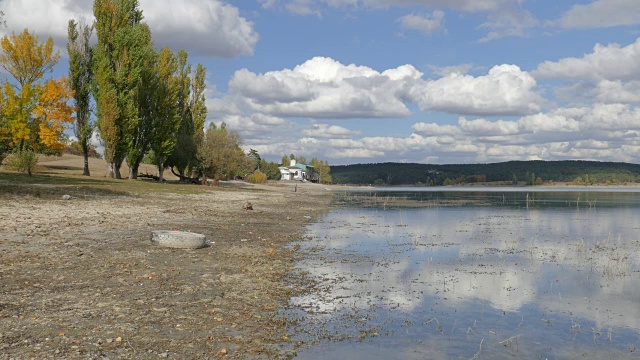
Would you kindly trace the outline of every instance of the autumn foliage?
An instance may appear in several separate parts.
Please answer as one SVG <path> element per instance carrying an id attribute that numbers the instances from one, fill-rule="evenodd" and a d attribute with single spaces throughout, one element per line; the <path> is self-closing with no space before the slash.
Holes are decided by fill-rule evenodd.
<path id="1" fill-rule="evenodd" d="M 53 42 L 51 38 L 41 44 L 38 37 L 26 30 L 22 33 L 3 37 L 0 41 L 0 66 L 14 78 L 13 83 L 7 80 L 0 88 L 0 138 L 0 149 L 18 151 L 28 150 L 40 153 L 60 153 L 65 145 L 64 129 L 74 122 L 73 116 L 74 110 L 69 101 L 73 96 L 68 80 L 65 76 L 58 80 L 52 79 L 44 79 L 45 74 L 49 72 L 59 59 L 59 54 L 53 52 Z"/>
<path id="2" fill-rule="evenodd" d="M 267 181 L 267 175 L 261 171 L 260 170 L 256 170 L 253 174 L 249 175 L 248 180 L 250 183 L 257 184 L 265 184 Z"/>

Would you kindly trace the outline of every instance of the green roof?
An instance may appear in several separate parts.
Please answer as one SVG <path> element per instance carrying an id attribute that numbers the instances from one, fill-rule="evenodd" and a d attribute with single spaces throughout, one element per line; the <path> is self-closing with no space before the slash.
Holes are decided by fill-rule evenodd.
<path id="1" fill-rule="evenodd" d="M 305 164 L 296 164 L 296 167 L 298 167 L 304 170 L 305 171 L 306 171 L 308 166 L 309 167 L 315 168 L 313 166 Z"/>

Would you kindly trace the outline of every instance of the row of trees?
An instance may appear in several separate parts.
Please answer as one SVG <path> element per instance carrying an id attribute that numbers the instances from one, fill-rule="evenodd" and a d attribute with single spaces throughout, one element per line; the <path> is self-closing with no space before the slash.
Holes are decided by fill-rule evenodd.
<path id="1" fill-rule="evenodd" d="M 105 159 L 108 164 L 108 177 L 120 178 L 120 167 L 125 160 L 130 168 L 129 179 L 137 178 L 139 166 L 146 154 L 152 151 L 161 181 L 165 167 L 175 168 L 181 179 L 191 176 L 199 167 L 198 153 L 203 150 L 205 137 L 203 128 L 207 113 L 204 98 L 206 70 L 200 63 L 193 72 L 185 50 L 174 54 L 168 47 L 156 52 L 153 46 L 151 31 L 145 22 L 137 0 L 94 0 L 95 29 L 98 42 L 89 52 L 91 59 L 81 65 L 91 65 L 80 72 L 92 76 L 91 87 L 97 110 L 98 126 L 105 149 Z M 69 25 L 70 44 L 76 31 L 73 20 Z M 82 27 L 82 34 L 92 31 L 86 25 Z"/>
<path id="2" fill-rule="evenodd" d="M 205 145 L 204 123 L 207 113 L 204 97 L 206 70 L 200 63 L 193 72 L 185 50 L 174 54 L 168 47 L 158 51 L 154 49 L 150 29 L 144 21 L 137 0 L 94 0 L 95 22 L 91 25 L 69 20 L 68 33 L 69 77 L 45 80 L 45 75 L 52 71 L 60 57 L 51 38 L 43 42 L 26 29 L 19 35 L 4 36 L 0 42 L 0 66 L 12 76 L 13 82 L 6 81 L 0 89 L 0 153 L 30 151 L 48 154 L 59 154 L 65 146 L 64 130 L 75 122 L 74 131 L 85 160 L 84 175 L 90 175 L 88 159 L 91 149 L 90 140 L 96 126 L 103 141 L 109 177 L 120 178 L 120 167 L 125 160 L 130 168 L 129 179 L 137 178 L 139 164 L 147 153 L 152 153 L 161 178 L 166 167 L 175 168 L 182 180 L 203 169 L 200 157 Z M 92 123 L 92 104 L 94 104 L 98 121 Z M 91 47 L 91 40 L 94 29 L 97 36 L 97 43 Z M 240 138 L 234 138 L 238 148 Z M 73 99 L 73 106 L 67 105 Z"/>

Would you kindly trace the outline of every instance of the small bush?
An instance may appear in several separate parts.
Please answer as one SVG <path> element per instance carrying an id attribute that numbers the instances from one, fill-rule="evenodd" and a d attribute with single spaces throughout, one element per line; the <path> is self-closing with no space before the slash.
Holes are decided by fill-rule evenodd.
<path id="1" fill-rule="evenodd" d="M 13 171 L 17 171 L 27 173 L 30 177 L 36 169 L 38 160 L 36 153 L 32 150 L 19 150 L 14 152 L 4 160 L 4 167 L 9 170 Z"/>
<path id="2" fill-rule="evenodd" d="M 248 180 L 250 183 L 255 184 L 265 184 L 267 181 L 267 175 L 259 170 L 256 170 L 253 174 L 249 175 Z"/>

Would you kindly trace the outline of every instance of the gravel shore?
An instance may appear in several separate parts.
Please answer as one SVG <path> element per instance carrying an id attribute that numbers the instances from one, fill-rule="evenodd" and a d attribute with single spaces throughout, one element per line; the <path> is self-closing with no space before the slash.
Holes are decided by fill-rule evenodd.
<path id="1" fill-rule="evenodd" d="M 0 173 L 0 359 L 47 358 L 85 359 L 152 358 L 188 359 L 193 358 L 293 358 L 295 345 L 289 342 L 290 328 L 281 313 L 302 279 L 292 277 L 292 267 L 298 253 L 285 245 L 302 237 L 307 224 L 328 210 L 331 197 L 322 185 L 279 183 L 268 186 L 252 186 L 239 182 L 226 183 L 220 188 L 124 181 L 114 181 L 102 188 L 81 177 L 74 177 L 65 185 L 51 184 L 51 179 L 65 174 L 51 174 L 58 168 L 62 173 L 77 172 L 78 166 L 60 164 L 48 166 L 49 176 L 19 182 L 23 175 Z M 212 245 L 198 250 L 170 249 L 152 244 L 149 239 L 152 230 L 171 230 L 190 231 L 206 235 Z M 243 211 L 245 202 L 251 202 L 255 210 Z M 71 195 L 70 200 L 63 200 L 63 195 Z"/>

